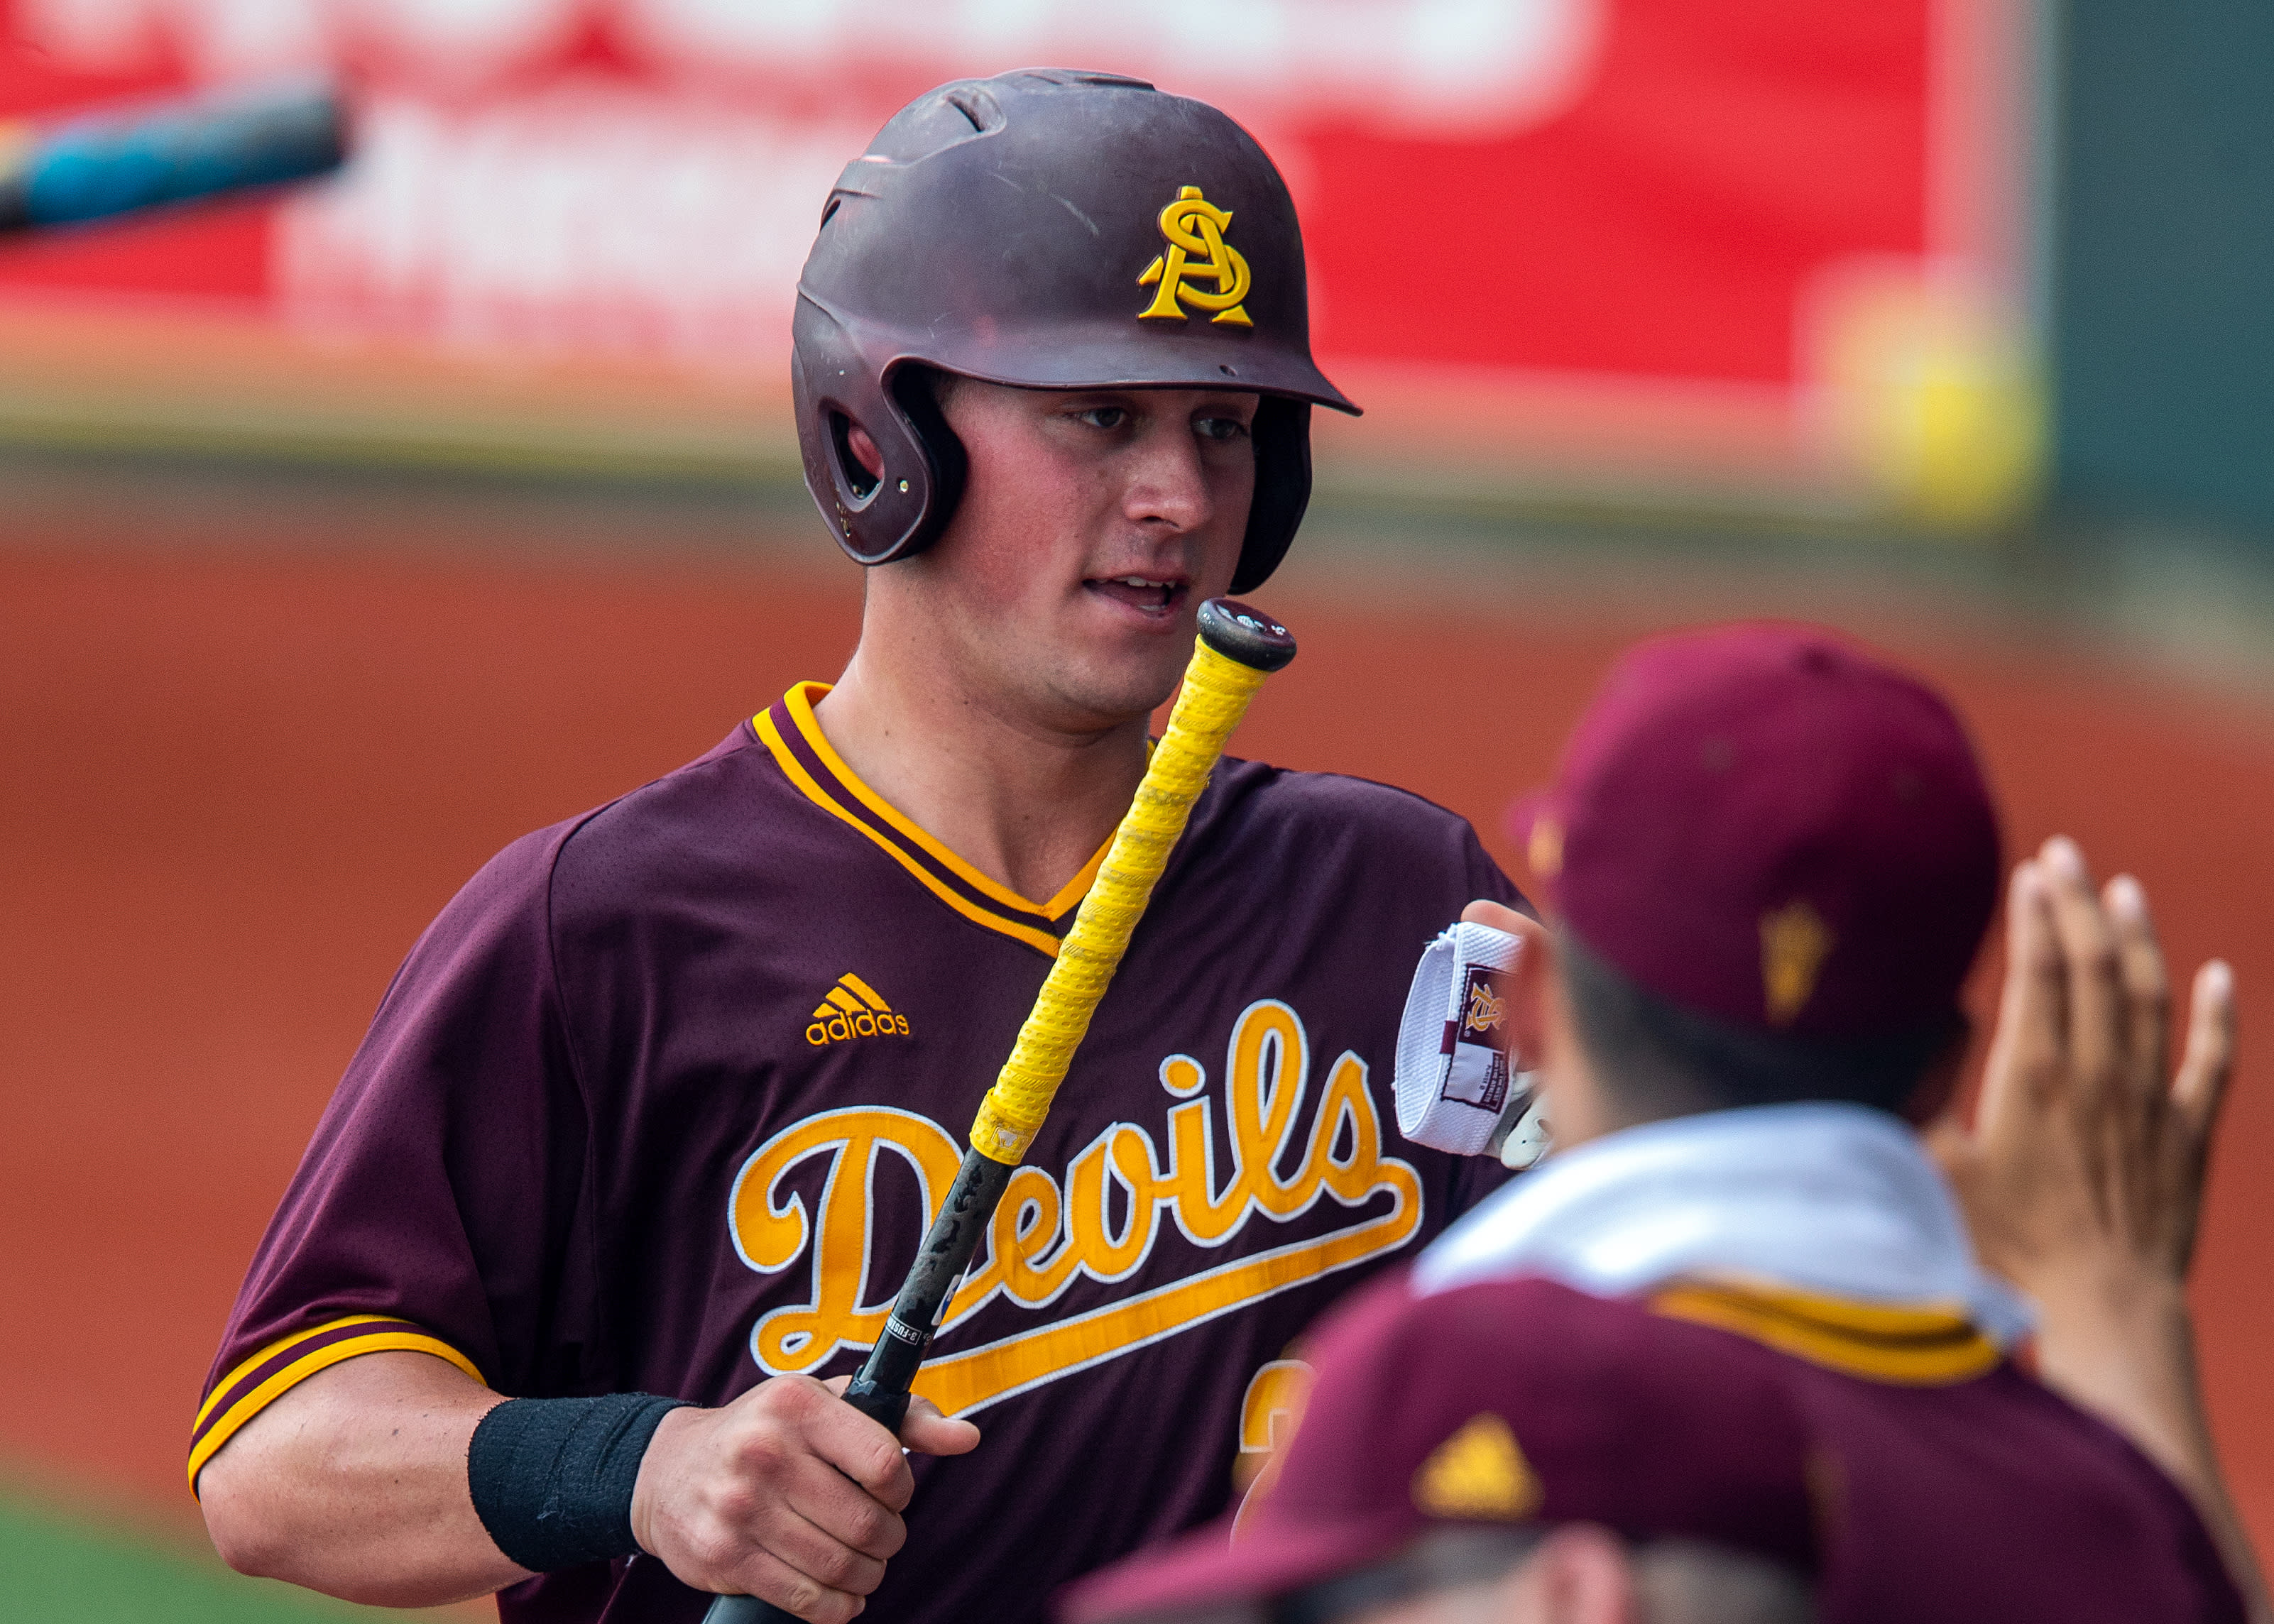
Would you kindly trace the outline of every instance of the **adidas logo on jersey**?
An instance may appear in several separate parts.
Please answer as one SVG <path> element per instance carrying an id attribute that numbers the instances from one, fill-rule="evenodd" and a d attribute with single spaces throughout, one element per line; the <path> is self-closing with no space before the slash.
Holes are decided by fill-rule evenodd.
<path id="1" fill-rule="evenodd" d="M 813 1019 L 805 1030 L 806 1041 L 817 1048 L 857 1038 L 885 1035 L 911 1036 L 907 1018 L 894 1013 L 882 996 L 857 976 L 848 972 L 829 990 L 824 1002 L 813 1011 Z"/>

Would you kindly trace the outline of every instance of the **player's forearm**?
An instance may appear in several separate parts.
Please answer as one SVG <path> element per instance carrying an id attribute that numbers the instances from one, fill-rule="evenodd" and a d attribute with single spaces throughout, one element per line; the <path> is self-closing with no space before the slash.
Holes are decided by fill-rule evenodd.
<path id="1" fill-rule="evenodd" d="M 2042 1317 L 2037 1338 L 2039 1372 L 2047 1384 L 2118 1428 L 2179 1484 L 2196 1506 L 2259 1624 L 2274 1619 L 2255 1553 L 2225 1483 L 2200 1393 L 2191 1315 L 2181 1288 L 2166 1279 L 2080 1279 L 2043 1283 L 2037 1294 Z"/>
<path id="2" fill-rule="evenodd" d="M 475 1512 L 467 1483 L 467 1450 L 475 1425 L 501 1399 L 441 1360 L 416 1352 L 365 1355 L 320 1372 L 282 1396 L 245 1427 L 204 1469 L 198 1486 L 209 1531 L 223 1558 L 240 1571 L 285 1581 L 356 1602 L 392 1606 L 433 1605 L 488 1593 L 530 1575 L 500 1552 Z"/>

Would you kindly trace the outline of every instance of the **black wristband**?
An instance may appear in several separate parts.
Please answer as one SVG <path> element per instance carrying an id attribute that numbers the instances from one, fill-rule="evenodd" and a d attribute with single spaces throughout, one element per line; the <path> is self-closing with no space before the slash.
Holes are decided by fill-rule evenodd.
<path id="1" fill-rule="evenodd" d="M 641 1461 L 662 1417 L 686 1402 L 632 1393 L 586 1398 L 513 1399 L 489 1410 L 472 1434 L 468 1455 L 468 1479 L 473 1506 L 501 1553 L 525 1568 L 539 1573 L 634 1554 L 639 1548 L 630 1528 L 632 1497 Z"/>

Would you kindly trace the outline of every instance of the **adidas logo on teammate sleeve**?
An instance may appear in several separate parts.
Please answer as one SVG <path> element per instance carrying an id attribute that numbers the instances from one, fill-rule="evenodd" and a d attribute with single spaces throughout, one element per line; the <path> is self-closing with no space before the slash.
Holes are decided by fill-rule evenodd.
<path id="1" fill-rule="evenodd" d="M 806 1041 L 817 1047 L 862 1037 L 912 1035 L 907 1017 L 894 1013 L 884 998 L 864 981 L 849 972 L 840 976 L 812 1013 L 814 1019 L 805 1030 Z"/>

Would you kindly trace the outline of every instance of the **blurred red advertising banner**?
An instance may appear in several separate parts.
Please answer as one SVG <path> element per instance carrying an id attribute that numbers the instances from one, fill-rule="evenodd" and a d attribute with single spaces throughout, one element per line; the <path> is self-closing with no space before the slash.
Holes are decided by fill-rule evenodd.
<path id="1" fill-rule="evenodd" d="M 108 97 L 323 65 L 345 73 L 358 95 L 358 155 L 342 178 L 299 195 L 0 246 L 0 341 L 94 320 L 98 305 L 236 325 L 281 377 L 296 343 L 338 358 L 413 352 L 574 374 L 596 364 L 681 372 L 694 387 L 779 401 L 795 279 L 830 183 L 894 109 L 939 80 L 1038 62 L 1111 69 L 1216 102 L 1254 130 L 1285 169 L 1306 222 L 1321 358 L 1375 415 L 1328 441 L 1357 465 L 1476 483 L 1565 475 L 1613 492 L 1729 486 L 1859 503 L 1951 500 L 1979 515 L 2010 500 L 2029 463 L 2027 365 L 2015 306 L 2012 0 L 1891 0 L 1841 8 L 1775 0 L 1173 0 L 1114 8 L 1058 0 L 5 0 L 0 115 L 48 115 Z"/>

